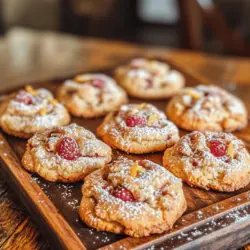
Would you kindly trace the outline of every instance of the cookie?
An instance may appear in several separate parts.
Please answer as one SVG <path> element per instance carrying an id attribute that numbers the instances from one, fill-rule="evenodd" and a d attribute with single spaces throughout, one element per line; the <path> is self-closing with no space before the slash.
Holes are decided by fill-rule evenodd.
<path id="1" fill-rule="evenodd" d="M 120 157 L 104 167 L 103 169 L 95 171 L 86 177 L 82 190 L 83 196 L 80 206 L 79 213 L 82 220 L 89 226 L 102 231 L 107 231 L 115 233 L 123 233 L 135 237 L 141 237 L 164 232 L 172 228 L 174 223 L 183 213 L 186 209 L 186 202 L 182 188 L 182 182 L 161 166 L 148 160 L 133 161 L 126 158 Z"/>
<path id="2" fill-rule="evenodd" d="M 84 177 L 93 171 L 102 167 L 111 160 L 111 156 L 112 152 L 110 147 L 96 138 L 94 134 L 87 130 L 75 124 L 72 124 L 67 126 L 54 128 L 41 133 L 35 134 L 32 138 L 28 140 L 26 151 L 22 159 L 22 164 L 28 171 L 37 173 L 38 174 L 45 179 L 52 182 L 61 182 L 70 183 L 79 181 L 84 179 Z"/>
<path id="3" fill-rule="evenodd" d="M 26 88 L 10 95 L 0 106 L 0 124 L 3 131 L 11 135 L 17 136 L 23 138 L 30 138 L 34 133 L 43 131 L 46 129 L 56 126 L 67 125 L 70 121 L 70 116 L 68 112 L 64 106 L 56 101 L 53 97 L 52 93 L 45 89 L 39 89 L 35 90 L 30 86 L 26 86 Z"/>
<path id="4" fill-rule="evenodd" d="M 117 109 L 123 104 L 127 102 L 127 96 L 125 91 L 119 87 L 113 79 L 105 75 L 101 74 L 85 74 L 81 75 L 77 75 L 74 79 L 65 81 L 63 85 L 59 88 L 57 96 L 60 101 L 65 105 L 71 114 L 78 117 L 91 118 L 105 115 L 109 112 L 113 111 Z"/>
<path id="5" fill-rule="evenodd" d="M 250 181 L 250 156 L 245 147 L 244 143 L 233 135 L 229 133 L 219 132 L 200 132 L 196 131 L 182 137 L 173 147 L 166 150 L 163 159 L 163 165 L 176 176 L 180 178 L 190 185 L 196 186 L 207 190 L 211 189 L 221 191 L 232 192 L 248 185 Z"/>
<path id="6" fill-rule="evenodd" d="M 105 142 L 112 147 L 119 149 L 128 153 L 140 154 L 153 152 L 162 151 L 171 146 L 179 139 L 179 135 L 177 127 L 172 122 L 168 121 L 164 113 L 158 110 L 157 108 L 150 104 L 143 103 L 141 104 L 134 104 L 124 105 L 120 107 L 119 111 L 113 112 L 107 115 L 102 124 L 97 128 L 97 133 L 103 140 Z"/>
<path id="7" fill-rule="evenodd" d="M 213 131 L 218 132 L 223 131 L 230 132 L 244 128 L 247 124 L 247 112 L 245 106 L 241 100 L 224 90 L 218 87 L 214 86 L 199 85 L 199 86 L 192 88 L 185 88 L 177 95 L 172 98 L 167 106 L 166 111 L 168 118 L 174 122 L 178 126 L 186 130 Z"/>
<path id="8" fill-rule="evenodd" d="M 118 67 L 115 73 L 115 78 L 120 85 L 127 91 L 129 95 L 143 99 L 161 99 L 170 97 L 178 93 L 181 88 L 185 85 L 185 79 L 183 75 L 179 72 L 170 68 L 170 66 L 166 63 L 154 60 L 140 59 L 138 58 L 133 60 L 129 64 Z"/>

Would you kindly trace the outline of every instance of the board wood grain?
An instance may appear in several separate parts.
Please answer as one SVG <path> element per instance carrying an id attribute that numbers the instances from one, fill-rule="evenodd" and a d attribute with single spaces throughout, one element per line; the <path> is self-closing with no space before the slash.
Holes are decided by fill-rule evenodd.
<path id="1" fill-rule="evenodd" d="M 179 247 L 186 249 L 203 246 L 212 249 L 219 249 L 221 243 L 229 246 L 239 246 L 246 243 L 250 240 L 248 235 L 246 235 L 246 229 L 250 229 L 250 194 L 248 191 L 250 186 L 233 193 L 223 193 L 203 190 L 184 185 L 184 192 L 188 204 L 188 208 L 184 215 L 179 219 L 175 226 L 171 231 L 161 235 L 156 235 L 139 239 L 102 232 L 98 232 L 89 228 L 83 223 L 79 219 L 77 211 L 81 197 L 81 187 L 82 183 L 70 184 L 50 183 L 42 179 L 37 175 L 27 173 L 21 165 L 20 160 L 25 150 L 26 140 L 19 139 L 2 133 L 0 136 L 0 157 L 4 166 L 3 169 L 9 182 L 39 225 L 46 236 L 55 247 L 67 249 L 141 249 L 153 245 L 170 248 Z M 184 66 L 168 61 L 172 67 L 180 71 L 185 75 L 188 87 L 201 83 L 206 84 L 211 84 L 205 78 L 196 75 Z M 103 118 L 92 119 L 86 120 L 73 117 L 72 121 L 94 132 L 96 128 L 101 122 Z M 250 107 L 248 103 L 248 95 L 250 88 L 247 86 L 237 86 L 234 93 L 242 98 L 247 105 L 248 111 L 250 111 Z M 162 153 L 151 154 L 136 156 L 137 155 L 128 155 L 120 152 L 128 157 L 136 159 L 146 158 L 161 164 Z M 43 87 L 55 92 L 62 80 L 45 82 L 36 84 L 35 87 Z M 234 134 L 244 140 L 249 150 L 250 142 L 250 127 Z M 151 102 L 160 109 L 164 110 L 167 102 L 163 100 Z M 241 240 L 237 240 L 232 245 L 232 237 L 230 232 L 237 232 L 242 235 Z M 129 101 L 138 103 L 142 101 L 134 98 Z M 26 227 L 28 222 L 24 221 L 19 227 Z M 105 71 L 106 74 L 113 74 L 110 70 Z M 216 240 L 216 244 L 211 244 L 211 240 Z M 187 132 L 181 131 L 182 136 Z"/>

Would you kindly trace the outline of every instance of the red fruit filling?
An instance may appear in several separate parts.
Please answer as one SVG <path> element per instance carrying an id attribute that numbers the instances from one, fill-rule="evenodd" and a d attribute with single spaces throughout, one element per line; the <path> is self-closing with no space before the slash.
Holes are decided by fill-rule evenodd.
<path id="1" fill-rule="evenodd" d="M 97 88 L 102 89 L 103 88 L 105 83 L 104 80 L 100 79 L 95 79 L 92 81 L 92 85 Z"/>
<path id="2" fill-rule="evenodd" d="M 32 104 L 32 96 L 31 98 L 30 94 L 23 90 L 21 90 L 16 97 L 16 101 L 20 102 L 21 103 L 27 104 L 28 105 Z"/>
<path id="3" fill-rule="evenodd" d="M 210 150 L 213 155 L 217 157 L 221 157 L 225 155 L 226 155 L 227 147 L 227 145 L 226 144 L 216 140 L 211 140 L 210 143 Z"/>
<path id="4" fill-rule="evenodd" d="M 80 155 L 80 150 L 78 145 L 75 139 L 74 139 L 70 137 L 63 137 L 58 143 L 56 148 L 57 152 L 60 156 L 61 157 L 67 160 L 76 160 Z"/>
<path id="5" fill-rule="evenodd" d="M 109 188 L 108 184 L 106 182 L 103 186 L 104 191 L 105 190 Z"/>
<path id="6" fill-rule="evenodd" d="M 170 140 L 172 137 L 172 135 L 168 135 L 166 138 L 166 141 Z"/>
<path id="7" fill-rule="evenodd" d="M 145 80 L 147 83 L 147 88 L 152 88 L 153 86 L 153 80 L 150 78 L 146 78 Z"/>
<path id="8" fill-rule="evenodd" d="M 146 119 L 143 117 L 138 116 L 134 115 L 133 116 L 129 116 L 126 121 L 126 125 L 129 127 L 142 126 L 140 127 L 145 126 L 146 122 Z"/>
<path id="9" fill-rule="evenodd" d="M 198 160 L 194 159 L 193 158 L 192 163 L 194 167 L 198 167 L 199 165 L 199 164 Z"/>
<path id="10" fill-rule="evenodd" d="M 227 156 L 226 155 L 224 160 L 226 163 L 230 163 L 232 159 L 231 157 Z"/>
<path id="11" fill-rule="evenodd" d="M 135 200 L 131 192 L 125 188 L 123 187 L 119 187 L 115 189 L 112 194 L 117 198 L 118 198 L 126 202 L 131 202 L 135 201 Z"/>

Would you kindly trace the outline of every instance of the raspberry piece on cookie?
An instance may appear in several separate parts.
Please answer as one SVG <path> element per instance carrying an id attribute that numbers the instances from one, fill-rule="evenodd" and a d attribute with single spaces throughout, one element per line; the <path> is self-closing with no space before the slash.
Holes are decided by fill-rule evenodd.
<path id="1" fill-rule="evenodd" d="M 127 103 L 127 94 L 122 88 L 118 86 L 115 80 L 110 77 L 103 74 L 84 74 L 82 75 L 78 75 L 72 79 L 65 81 L 58 91 L 57 94 L 58 99 L 63 103 L 72 115 L 79 117 L 87 118 L 91 118 L 103 116 L 110 112 L 118 109 L 122 104 Z"/>
<path id="2" fill-rule="evenodd" d="M 211 152 L 214 156 L 219 157 L 224 156 L 226 154 L 227 148 L 226 144 L 221 142 L 217 140 L 212 140 L 208 143 L 210 144 L 210 148 Z"/>
<path id="3" fill-rule="evenodd" d="M 58 142 L 57 147 L 57 151 L 59 155 L 63 158 L 67 160 L 76 160 L 80 155 L 80 150 L 78 145 L 75 139 L 74 139 L 70 137 L 64 137 Z"/>
<path id="4" fill-rule="evenodd" d="M 121 187 L 119 187 L 115 189 L 112 194 L 117 198 L 118 198 L 126 202 L 131 202 L 135 201 L 135 200 L 131 192 L 125 188 Z"/>
<path id="5" fill-rule="evenodd" d="M 134 161 L 124 157 L 118 157 L 103 168 L 93 172 L 85 178 L 82 190 L 83 195 L 79 210 L 80 218 L 89 226 L 101 231 L 106 231 L 116 233 L 123 233 L 135 237 L 142 237 L 162 233 L 172 228 L 174 223 L 182 214 L 186 208 L 186 202 L 182 187 L 182 182 L 163 167 L 151 161 L 147 160 Z M 133 174 L 135 169 L 142 173 L 138 175 Z"/>
<path id="6" fill-rule="evenodd" d="M 93 86 L 97 88 L 102 89 L 104 87 L 105 83 L 106 82 L 102 79 L 94 79 L 92 82 Z"/>
<path id="7" fill-rule="evenodd" d="M 185 83 L 185 79 L 183 75 L 179 72 L 170 68 L 170 67 L 166 62 L 162 62 L 154 60 L 151 60 L 140 58 L 134 59 L 130 62 L 117 68 L 115 72 L 115 78 L 120 85 L 127 91 L 129 95 L 139 98 L 144 99 L 161 99 L 170 97 L 178 93 L 180 89 L 184 87 Z"/>
<path id="8" fill-rule="evenodd" d="M 195 131 L 182 137 L 173 147 L 166 150 L 163 157 L 163 165 L 176 176 L 182 179 L 189 185 L 196 186 L 207 190 L 210 189 L 226 192 L 232 192 L 244 187 L 250 183 L 250 156 L 246 149 L 243 142 L 230 133 L 218 132 L 203 132 Z"/>
<path id="9" fill-rule="evenodd" d="M 133 116 L 129 116 L 126 120 L 126 125 L 129 127 L 141 126 L 141 127 L 145 126 L 146 122 L 146 119 L 143 117 L 138 116 L 134 115 Z"/>
<path id="10" fill-rule="evenodd" d="M 110 147 L 96 138 L 94 134 L 80 126 L 72 123 L 71 125 L 53 128 L 41 133 L 36 133 L 32 138 L 28 140 L 26 151 L 22 159 L 22 164 L 28 171 L 35 172 L 48 181 L 70 183 L 76 182 L 84 179 L 91 172 L 104 167 L 111 159 L 112 152 Z M 29 159 L 35 159 L 32 161 Z"/>
<path id="11" fill-rule="evenodd" d="M 23 103 L 27 105 L 33 104 L 32 103 L 32 98 L 30 94 L 24 90 L 21 90 L 17 95 L 15 100 L 21 103 Z"/>
<path id="12" fill-rule="evenodd" d="M 114 148 L 117 148 L 128 153 L 140 154 L 153 152 L 162 151 L 171 146 L 179 140 L 179 133 L 177 127 L 172 122 L 168 121 L 164 113 L 159 110 L 151 104 L 143 103 L 141 104 L 134 104 L 124 105 L 116 112 L 111 113 L 107 115 L 102 124 L 98 127 L 97 132 L 100 137 L 108 144 Z"/>

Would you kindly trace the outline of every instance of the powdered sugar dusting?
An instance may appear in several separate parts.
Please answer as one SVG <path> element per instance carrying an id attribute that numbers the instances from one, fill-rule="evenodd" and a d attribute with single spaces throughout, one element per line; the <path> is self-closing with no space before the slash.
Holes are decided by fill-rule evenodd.
<path id="1" fill-rule="evenodd" d="M 176 126 L 172 122 L 168 121 L 164 113 L 158 110 L 157 108 L 150 104 L 130 104 L 128 105 L 123 105 L 117 113 L 115 113 L 113 119 L 106 123 L 103 128 L 104 132 L 109 134 L 115 140 L 119 140 L 119 144 L 120 143 L 128 147 L 133 142 L 139 142 L 139 143 L 147 141 L 147 142 L 154 141 L 154 142 L 158 141 L 169 146 L 173 145 L 173 143 L 179 139 L 178 130 Z M 137 117 L 142 119 L 146 122 L 142 125 L 134 126 L 132 127 L 127 125 L 127 120 L 132 117 Z"/>
<path id="2" fill-rule="evenodd" d="M 241 186 L 243 178 L 245 180 L 242 185 L 247 185 L 247 181 L 250 169 L 250 156 L 245 147 L 243 142 L 231 134 L 227 133 L 205 132 L 204 133 L 196 131 L 182 137 L 178 143 L 173 147 L 165 152 L 164 159 L 164 163 L 170 171 L 176 172 L 175 170 L 176 166 L 183 166 L 182 170 L 188 178 L 188 182 L 191 184 L 200 186 L 207 189 L 211 187 L 216 189 L 219 188 L 223 188 L 224 183 L 229 189 L 230 180 L 231 182 L 234 176 L 236 184 Z M 213 141 L 225 145 L 225 154 L 215 156 L 210 145 Z M 235 187 L 232 182 L 232 187 Z"/>
<path id="3" fill-rule="evenodd" d="M 239 115 L 246 116 L 246 109 L 244 105 L 241 100 L 231 94 L 220 88 L 215 86 L 199 85 L 193 88 L 186 88 L 181 91 L 180 94 L 175 96 L 171 102 L 176 106 L 177 112 L 181 113 L 185 112 L 185 115 L 190 116 L 190 119 L 194 119 L 193 116 L 206 120 L 210 122 L 221 123 L 225 120 L 230 119 L 235 119 L 235 115 Z"/>
<path id="4" fill-rule="evenodd" d="M 154 60 L 150 60 L 139 58 L 141 59 L 134 59 L 126 65 L 119 67 L 116 72 L 118 75 L 122 76 L 122 78 L 131 80 L 131 84 L 135 84 L 139 87 L 144 89 L 144 91 L 148 90 L 149 91 L 153 89 L 157 89 L 163 91 L 168 88 L 173 87 L 173 91 L 179 84 L 179 89 L 184 84 L 185 80 L 181 73 L 175 70 L 170 69 L 170 66 L 164 62 Z"/>
<path id="5" fill-rule="evenodd" d="M 43 167 L 37 168 L 37 165 L 33 166 L 35 171 L 43 177 L 45 172 L 49 175 L 56 176 L 57 180 L 64 181 L 68 179 L 70 180 L 70 176 L 73 175 L 75 181 L 78 175 L 79 180 L 81 180 L 81 176 L 86 172 L 88 173 L 104 166 L 111 156 L 111 151 L 110 147 L 99 140 L 89 131 L 75 124 L 70 125 L 47 130 L 42 133 L 38 133 L 28 141 L 28 149 L 31 155 L 36 158 L 36 163 Z M 70 145 L 65 145 L 68 147 L 61 148 L 62 142 L 66 140 L 66 139 L 74 142 L 74 148 Z M 75 150 L 73 156 L 72 153 L 73 149 Z"/>
<path id="6" fill-rule="evenodd" d="M 127 227 L 128 223 L 137 223 L 137 221 L 141 221 L 147 216 L 148 223 L 153 224 L 152 228 L 157 227 L 157 225 L 161 224 L 163 219 L 162 214 L 165 210 L 169 212 L 174 209 L 182 209 L 183 196 L 182 185 L 179 179 L 175 177 L 162 167 L 154 163 L 147 160 L 143 160 L 136 163 L 126 158 L 120 157 L 111 163 L 102 171 L 97 171 L 91 174 L 85 181 L 83 188 L 84 197 L 92 197 L 96 200 L 95 213 L 93 220 L 101 218 L 107 221 L 113 221 Z M 112 194 L 120 187 L 127 189 L 135 199 L 132 201 L 125 201 L 118 197 Z M 139 232 L 135 231 L 135 234 L 141 235 L 143 231 Z M 145 230 L 150 230 L 145 223 Z"/>
<path id="7" fill-rule="evenodd" d="M 97 115 L 114 110 L 114 108 L 120 105 L 126 101 L 126 92 L 118 86 L 114 79 L 103 74 L 85 74 L 76 76 L 73 80 L 66 80 L 60 89 L 58 97 L 68 108 L 72 113 L 78 116 L 86 115 L 88 109 L 93 112 L 92 116 L 96 111 Z"/>
<path id="8" fill-rule="evenodd" d="M 29 104 L 18 101 L 15 95 L 8 103 L 7 108 L 4 113 L 1 117 L 1 122 L 7 127 L 11 130 L 19 132 L 28 133 L 32 133 L 56 126 L 61 125 L 68 123 L 69 117 L 68 113 L 64 106 L 56 101 L 53 97 L 52 93 L 45 89 L 41 89 L 33 90 L 33 88 L 31 93 L 21 90 L 26 93 L 31 98 L 32 102 Z M 37 93 L 32 95 L 33 91 L 34 92 Z"/>

